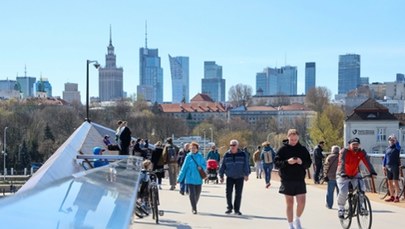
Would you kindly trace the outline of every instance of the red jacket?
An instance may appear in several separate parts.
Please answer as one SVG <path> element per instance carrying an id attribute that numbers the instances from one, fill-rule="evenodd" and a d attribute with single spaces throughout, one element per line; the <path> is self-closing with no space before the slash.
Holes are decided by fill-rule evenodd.
<path id="1" fill-rule="evenodd" d="M 349 149 L 342 149 L 339 154 L 339 158 L 337 171 L 337 175 L 339 176 L 343 176 L 345 175 L 351 177 L 356 176 L 359 172 L 359 165 L 361 161 L 362 161 L 370 173 L 375 174 L 375 171 L 367 156 L 367 154 L 364 150 L 360 149 L 357 152 Z"/>

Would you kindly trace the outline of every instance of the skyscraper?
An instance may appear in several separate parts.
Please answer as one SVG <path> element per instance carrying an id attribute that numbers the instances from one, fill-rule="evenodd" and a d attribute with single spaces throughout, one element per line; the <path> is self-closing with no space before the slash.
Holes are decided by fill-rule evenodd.
<path id="1" fill-rule="evenodd" d="M 225 79 L 222 78 L 222 66 L 217 65 L 214 61 L 205 61 L 204 64 L 204 77 L 202 80 L 202 93 L 209 95 L 213 100 L 213 101 L 220 102 L 225 102 Z"/>
<path id="2" fill-rule="evenodd" d="M 36 78 L 34 77 L 27 76 L 27 72 L 25 67 L 25 76 L 17 76 L 16 79 L 19 89 L 20 88 L 22 95 L 23 98 L 32 97 L 34 97 L 34 85 L 36 81 Z"/>
<path id="3" fill-rule="evenodd" d="M 104 68 L 102 66 L 99 70 L 99 93 L 100 101 L 106 101 L 121 100 L 123 97 L 123 67 L 117 68 L 116 63 L 116 56 L 114 52 L 114 47 L 112 44 L 112 38 L 111 25 L 110 28 L 110 36 L 109 45 L 107 48 L 106 60 L 106 64 Z"/>
<path id="4" fill-rule="evenodd" d="M 68 102 L 70 103 L 77 102 L 75 103 L 80 103 L 80 93 L 78 90 L 78 84 L 76 83 L 65 83 L 65 88 L 63 92 L 63 99 Z"/>
<path id="5" fill-rule="evenodd" d="M 347 54 L 343 55 L 339 55 L 338 74 L 338 94 L 346 94 L 350 91 L 356 88 L 360 85 L 361 82 L 360 77 L 360 55 L 356 54 Z"/>
<path id="6" fill-rule="evenodd" d="M 179 103 L 183 101 L 187 103 L 189 102 L 189 57 L 184 57 L 180 56 L 176 57 L 169 56 L 170 68 L 171 72 L 172 86 L 172 103 Z"/>
<path id="7" fill-rule="evenodd" d="M 316 87 L 316 66 L 315 62 L 307 62 L 305 68 L 305 94 L 307 94 L 311 89 Z"/>
<path id="8" fill-rule="evenodd" d="M 140 73 L 140 82 L 137 88 L 137 95 L 141 97 L 147 101 L 161 103 L 163 102 L 163 70 L 161 66 L 161 59 L 158 54 L 158 49 L 149 49 L 147 46 L 147 32 L 145 32 L 145 48 L 140 48 L 139 53 L 139 57 L 140 65 L 139 69 Z"/>
<path id="9" fill-rule="evenodd" d="M 297 95 L 297 68 L 293 66 L 285 66 L 280 68 L 266 68 L 260 73 L 256 73 L 256 91 L 263 89 L 263 95 Z"/>
<path id="10" fill-rule="evenodd" d="M 404 83 L 405 81 L 405 75 L 401 73 L 397 73 L 396 76 L 396 82 L 399 83 Z"/>
<path id="11" fill-rule="evenodd" d="M 39 97 L 39 94 L 42 93 L 48 97 L 52 97 L 52 87 L 50 83 L 47 78 L 45 78 L 41 77 L 40 80 L 35 83 L 35 96 L 38 97 Z"/>

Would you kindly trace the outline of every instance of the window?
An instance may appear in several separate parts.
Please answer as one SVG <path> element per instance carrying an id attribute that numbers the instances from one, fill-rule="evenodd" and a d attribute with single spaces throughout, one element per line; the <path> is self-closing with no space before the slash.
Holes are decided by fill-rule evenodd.
<path id="1" fill-rule="evenodd" d="M 386 128 L 377 128 L 377 142 L 385 142 L 386 140 Z"/>

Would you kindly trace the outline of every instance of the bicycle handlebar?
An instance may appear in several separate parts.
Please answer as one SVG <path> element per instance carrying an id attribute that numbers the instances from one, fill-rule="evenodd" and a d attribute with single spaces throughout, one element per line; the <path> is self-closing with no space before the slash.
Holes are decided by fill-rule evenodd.
<path id="1" fill-rule="evenodd" d="M 370 178 L 374 175 L 372 174 L 366 174 L 368 175 L 361 176 L 357 177 L 359 176 L 349 176 L 345 175 L 341 177 L 343 177 L 351 179 L 361 179 Z"/>

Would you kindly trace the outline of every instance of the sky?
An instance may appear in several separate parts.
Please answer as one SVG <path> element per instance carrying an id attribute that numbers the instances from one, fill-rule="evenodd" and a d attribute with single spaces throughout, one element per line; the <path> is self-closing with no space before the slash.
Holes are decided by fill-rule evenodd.
<path id="1" fill-rule="evenodd" d="M 310 0 L 306 1 L 298 0 L 253 0 L 249 1 L 225 0 L 150 0 L 146 1 L 126 0 L 109 1 L 105 0 L 72 0 L 66 1 L 44 0 L 39 1 L 25 0 L 4 0 L 1 5 L 0 24 L 0 79 L 15 79 L 17 75 L 24 76 L 25 67 L 29 76 L 48 78 L 53 88 L 53 96 L 61 96 L 66 82 L 78 83 L 83 102 L 86 94 L 86 60 L 96 60 L 104 67 L 109 40 L 110 24 L 112 28 L 112 41 L 117 59 L 117 66 L 124 68 L 124 90 L 130 95 L 136 94 L 136 87 L 139 83 L 139 48 L 145 47 L 145 21 L 147 21 L 147 35 L 148 48 L 158 48 L 164 75 L 164 101 L 171 101 L 171 79 L 168 55 L 175 56 L 188 56 L 190 60 L 190 98 L 200 92 L 204 61 L 214 61 L 223 67 L 223 77 L 226 81 L 226 90 L 239 83 L 249 85 L 256 91 L 255 79 L 257 73 L 268 67 L 296 66 L 298 71 L 298 94 L 304 93 L 305 83 L 305 62 L 316 62 L 316 86 L 327 87 L 335 95 L 338 87 L 338 55 L 353 53 L 361 55 L 361 77 L 369 77 L 370 82 L 387 82 L 394 81 L 397 73 L 405 73 L 405 35 L 404 16 L 405 1 L 401 0 L 379 1 L 375 0 L 342 0 L 338 1 Z M 98 71 L 90 67 L 90 96 L 98 96 Z"/>

